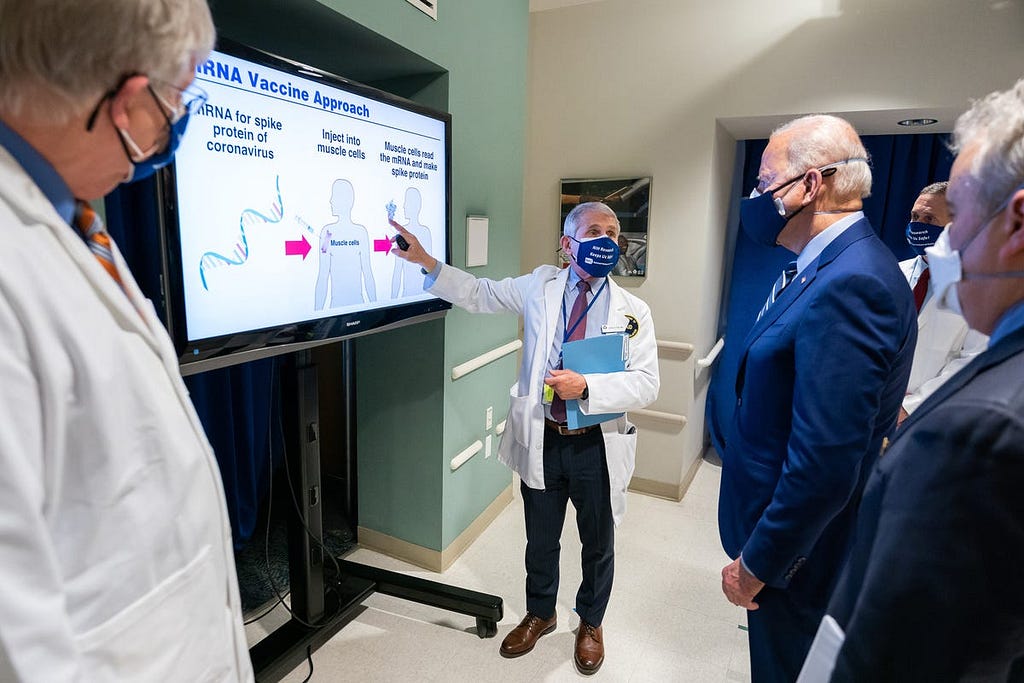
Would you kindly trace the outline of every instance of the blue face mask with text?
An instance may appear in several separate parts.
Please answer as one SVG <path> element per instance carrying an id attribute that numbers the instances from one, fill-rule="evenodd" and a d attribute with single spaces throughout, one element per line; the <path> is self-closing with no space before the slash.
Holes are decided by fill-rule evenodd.
<path id="1" fill-rule="evenodd" d="M 925 249 L 934 245 L 945 227 L 921 222 L 911 222 L 907 224 L 906 233 L 906 238 L 908 243 L 918 255 L 925 255 Z"/>
<path id="2" fill-rule="evenodd" d="M 579 245 L 575 256 L 576 263 L 589 275 L 596 278 L 605 277 L 612 271 L 619 258 L 620 250 L 616 241 L 607 236 L 581 240 L 571 237 L 568 237 Z"/>

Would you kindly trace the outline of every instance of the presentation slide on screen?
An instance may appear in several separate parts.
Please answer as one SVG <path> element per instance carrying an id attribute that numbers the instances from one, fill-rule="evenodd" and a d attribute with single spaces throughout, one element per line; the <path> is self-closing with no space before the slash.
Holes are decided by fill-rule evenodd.
<path id="1" fill-rule="evenodd" d="M 428 299 L 419 267 L 391 255 L 391 218 L 415 235 L 429 252 L 442 261 L 446 252 L 445 122 L 430 117 L 215 51 L 196 71 L 195 83 L 209 94 L 208 102 L 193 114 L 175 160 L 187 326 L 189 341 Z"/>

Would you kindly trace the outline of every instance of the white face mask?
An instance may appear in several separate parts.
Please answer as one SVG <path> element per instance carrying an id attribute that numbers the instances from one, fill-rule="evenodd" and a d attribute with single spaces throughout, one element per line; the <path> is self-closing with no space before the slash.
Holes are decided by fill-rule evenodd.
<path id="1" fill-rule="evenodd" d="M 941 310 L 947 310 L 962 316 L 957 285 L 963 278 L 962 266 L 960 252 L 951 249 L 949 241 L 949 223 L 938 237 L 935 244 L 925 249 L 929 270 L 931 271 L 930 280 L 937 306 Z"/>
<path id="2" fill-rule="evenodd" d="M 934 245 L 925 249 L 929 268 L 931 272 L 931 285 L 935 294 L 937 308 L 964 316 L 958 294 L 958 283 L 966 279 L 999 278 L 1024 278 L 1024 271 L 1013 271 L 998 273 L 978 273 L 964 274 L 961 255 L 970 245 L 1008 205 L 1011 198 L 1019 189 L 1024 189 L 1024 185 L 1019 185 L 1003 203 L 982 222 L 980 226 L 965 244 L 958 250 L 952 250 L 948 236 L 951 224 L 947 224 Z"/>

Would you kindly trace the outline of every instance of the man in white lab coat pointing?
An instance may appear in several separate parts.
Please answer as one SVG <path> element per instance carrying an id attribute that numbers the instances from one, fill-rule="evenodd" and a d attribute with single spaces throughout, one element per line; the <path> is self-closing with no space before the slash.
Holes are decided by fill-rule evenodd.
<path id="1" fill-rule="evenodd" d="M 609 276 L 618 258 L 619 223 L 614 211 L 600 202 L 580 204 L 566 217 L 560 246 L 572 263 L 567 269 L 544 265 L 528 274 L 498 281 L 476 277 L 435 260 L 400 224 L 391 224 L 409 242 L 407 251 L 397 247 L 392 253 L 424 268 L 428 291 L 472 312 L 513 312 L 524 318 L 524 346 L 518 382 L 512 389 L 506 428 L 497 457 L 520 476 L 526 523 L 527 615 L 505 638 L 499 651 L 507 658 L 530 653 L 539 638 L 557 628 L 556 603 L 558 587 L 559 540 L 568 500 L 573 500 L 582 546 L 582 581 L 574 607 L 581 620 L 576 636 L 574 662 L 581 674 L 594 674 L 604 661 L 602 620 L 610 596 L 614 565 L 614 528 L 624 514 L 626 490 L 634 467 L 636 429 L 621 413 L 642 408 L 655 400 L 659 387 L 656 339 L 649 308 L 644 302 L 622 289 Z M 562 344 L 603 335 L 625 335 L 629 354 L 623 371 L 583 375 L 562 367 Z M 572 428 L 566 423 L 566 403 L 574 399 L 584 415 L 621 414 L 595 425 Z"/>
<path id="2" fill-rule="evenodd" d="M 88 202 L 102 198 L 120 183 L 145 176 L 170 160 L 192 111 L 204 98 L 191 85 L 196 64 L 207 57 L 215 32 L 204 0 L 0 0 L 0 298 L 0 681 L 233 681 L 253 679 L 241 619 L 228 519 L 217 464 L 183 385 L 169 338 Z"/>

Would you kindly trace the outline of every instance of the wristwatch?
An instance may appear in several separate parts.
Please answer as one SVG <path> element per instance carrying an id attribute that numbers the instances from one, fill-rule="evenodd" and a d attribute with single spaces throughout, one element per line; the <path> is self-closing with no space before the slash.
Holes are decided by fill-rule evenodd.
<path id="1" fill-rule="evenodd" d="M 587 386 L 586 385 L 582 392 L 580 398 L 580 400 L 588 400 L 589 396 L 589 387 Z"/>

